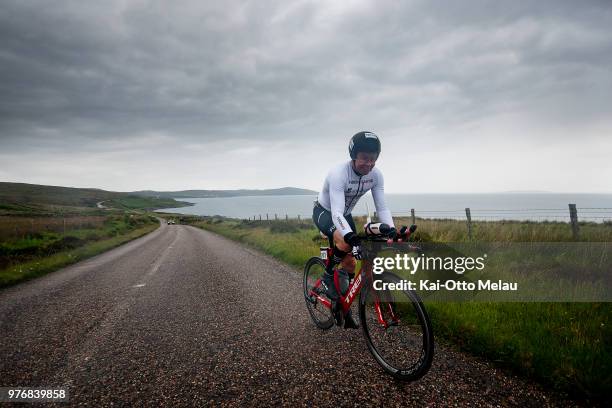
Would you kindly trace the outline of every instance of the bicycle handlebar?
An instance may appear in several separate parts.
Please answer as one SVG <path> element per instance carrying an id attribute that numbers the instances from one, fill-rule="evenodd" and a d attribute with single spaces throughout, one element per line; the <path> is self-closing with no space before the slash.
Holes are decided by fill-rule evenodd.
<path id="1" fill-rule="evenodd" d="M 395 237 L 391 238 L 388 234 L 392 232 L 393 228 L 386 224 L 382 223 L 373 224 L 369 223 L 364 226 L 364 235 L 359 234 L 359 238 L 366 241 L 385 242 L 399 242 L 408 241 L 417 228 L 416 224 L 412 224 L 410 227 L 404 226 L 402 227 Z"/>

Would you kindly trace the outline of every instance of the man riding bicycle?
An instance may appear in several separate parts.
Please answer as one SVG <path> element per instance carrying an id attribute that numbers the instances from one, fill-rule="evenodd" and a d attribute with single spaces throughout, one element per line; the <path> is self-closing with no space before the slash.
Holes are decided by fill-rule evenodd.
<path id="1" fill-rule="evenodd" d="M 384 185 L 382 173 L 374 167 L 381 151 L 381 146 L 378 136 L 371 132 L 362 131 L 352 137 L 349 144 L 349 152 L 351 160 L 333 168 L 326 177 L 323 188 L 319 194 L 313 210 L 313 220 L 320 231 L 328 237 L 333 246 L 333 256 L 326 270 L 322 282 L 326 289 L 326 294 L 332 302 L 332 310 L 337 324 L 341 325 L 344 320 L 344 328 L 359 328 L 357 322 L 353 319 L 350 308 L 346 316 L 342 316 L 339 294 L 334 283 L 334 266 L 340 263 L 339 274 L 345 273 L 350 277 L 354 276 L 356 264 L 355 257 L 360 258 L 360 242 L 351 212 L 360 198 L 366 193 L 371 190 L 379 220 L 392 227 L 391 235 L 396 235 L 393 221 L 384 199 Z"/>

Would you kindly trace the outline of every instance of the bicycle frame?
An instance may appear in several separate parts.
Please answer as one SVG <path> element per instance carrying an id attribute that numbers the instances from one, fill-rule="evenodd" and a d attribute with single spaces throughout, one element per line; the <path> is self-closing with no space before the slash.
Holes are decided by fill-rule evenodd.
<path id="1" fill-rule="evenodd" d="M 340 295 L 340 300 L 342 305 L 343 315 L 347 313 L 356 297 L 360 293 L 364 283 L 364 274 L 368 282 L 373 282 L 372 269 L 372 262 L 364 259 L 361 266 L 352 283 L 350 284 L 345 296 Z M 375 290 L 374 295 L 374 307 L 377 317 L 379 323 L 385 328 L 399 323 L 399 319 L 396 315 L 392 303 L 386 303 L 387 309 L 390 319 L 385 319 L 381 305 L 381 301 Z M 326 308 L 331 309 L 331 301 L 326 297 L 321 295 L 315 290 L 321 286 L 321 277 L 315 283 L 310 291 L 309 295 L 325 306 Z M 333 249 L 327 247 L 327 255 L 326 266 L 331 262 Z M 338 272 L 335 268 L 334 273 L 334 283 L 336 288 L 340 288 Z"/>

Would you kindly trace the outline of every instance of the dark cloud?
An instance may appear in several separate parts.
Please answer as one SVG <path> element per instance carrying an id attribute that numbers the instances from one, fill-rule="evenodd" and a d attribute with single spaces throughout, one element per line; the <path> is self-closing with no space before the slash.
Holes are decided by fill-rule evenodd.
<path id="1" fill-rule="evenodd" d="M 0 10 L 0 144 L 5 152 L 70 150 L 107 151 L 119 140 L 159 135 L 178 143 L 207 143 L 214 140 L 268 140 L 272 143 L 305 136 L 321 144 L 334 134 L 344 138 L 362 127 L 395 133 L 406 129 L 435 128 L 439 139 L 448 140 L 456 127 L 507 114 L 543 129 L 561 124 L 578 128 L 598 121 L 610 126 L 609 107 L 612 103 L 612 37 L 610 27 L 612 8 L 608 2 L 542 1 L 499 1 L 329 2 L 260 2 L 246 1 L 169 3 L 165 1 L 45 2 L 6 0 Z"/>

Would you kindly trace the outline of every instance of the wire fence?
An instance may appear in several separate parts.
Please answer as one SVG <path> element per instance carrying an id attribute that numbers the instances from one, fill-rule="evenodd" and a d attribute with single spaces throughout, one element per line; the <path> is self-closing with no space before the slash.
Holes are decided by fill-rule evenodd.
<path id="1" fill-rule="evenodd" d="M 107 218 L 106 216 L 67 216 L 45 217 L 4 216 L 0 216 L 0 242 L 4 240 L 15 238 L 35 237 L 38 234 L 50 232 L 60 233 L 65 235 L 67 230 L 76 230 L 98 228 L 102 228 Z"/>
<path id="2" fill-rule="evenodd" d="M 415 224 L 417 219 L 436 220 L 448 220 L 463 221 L 467 223 L 468 233 L 471 237 L 472 222 L 498 222 L 503 221 L 526 222 L 550 222 L 567 223 L 571 228 L 575 238 L 579 238 L 580 223 L 588 222 L 599 223 L 612 223 L 612 208 L 600 207 L 578 207 L 574 204 L 569 204 L 567 208 L 539 208 L 517 209 L 476 209 L 466 208 L 462 210 L 432 210 L 402 209 L 393 211 L 393 217 L 409 217 Z M 310 216 L 305 217 L 301 214 L 292 214 L 267 213 L 254 215 L 247 220 L 256 221 L 309 220 Z M 373 217 L 376 218 L 376 212 Z"/>
<path id="3" fill-rule="evenodd" d="M 414 214 L 415 218 L 426 219 L 440 219 L 467 220 L 466 211 L 469 210 L 472 221 L 498 221 L 502 220 L 515 221 L 544 221 L 571 222 L 571 216 L 568 209 L 471 209 L 467 208 L 463 210 L 419 210 L 411 209 L 397 210 L 393 211 L 393 216 L 404 217 L 410 217 Z M 576 207 L 577 213 L 580 222 L 593 222 L 612 221 L 612 208 L 586 208 Z M 309 216 L 304 217 L 302 214 L 272 213 L 256 214 L 246 219 L 251 220 L 291 220 L 309 218 Z"/>

